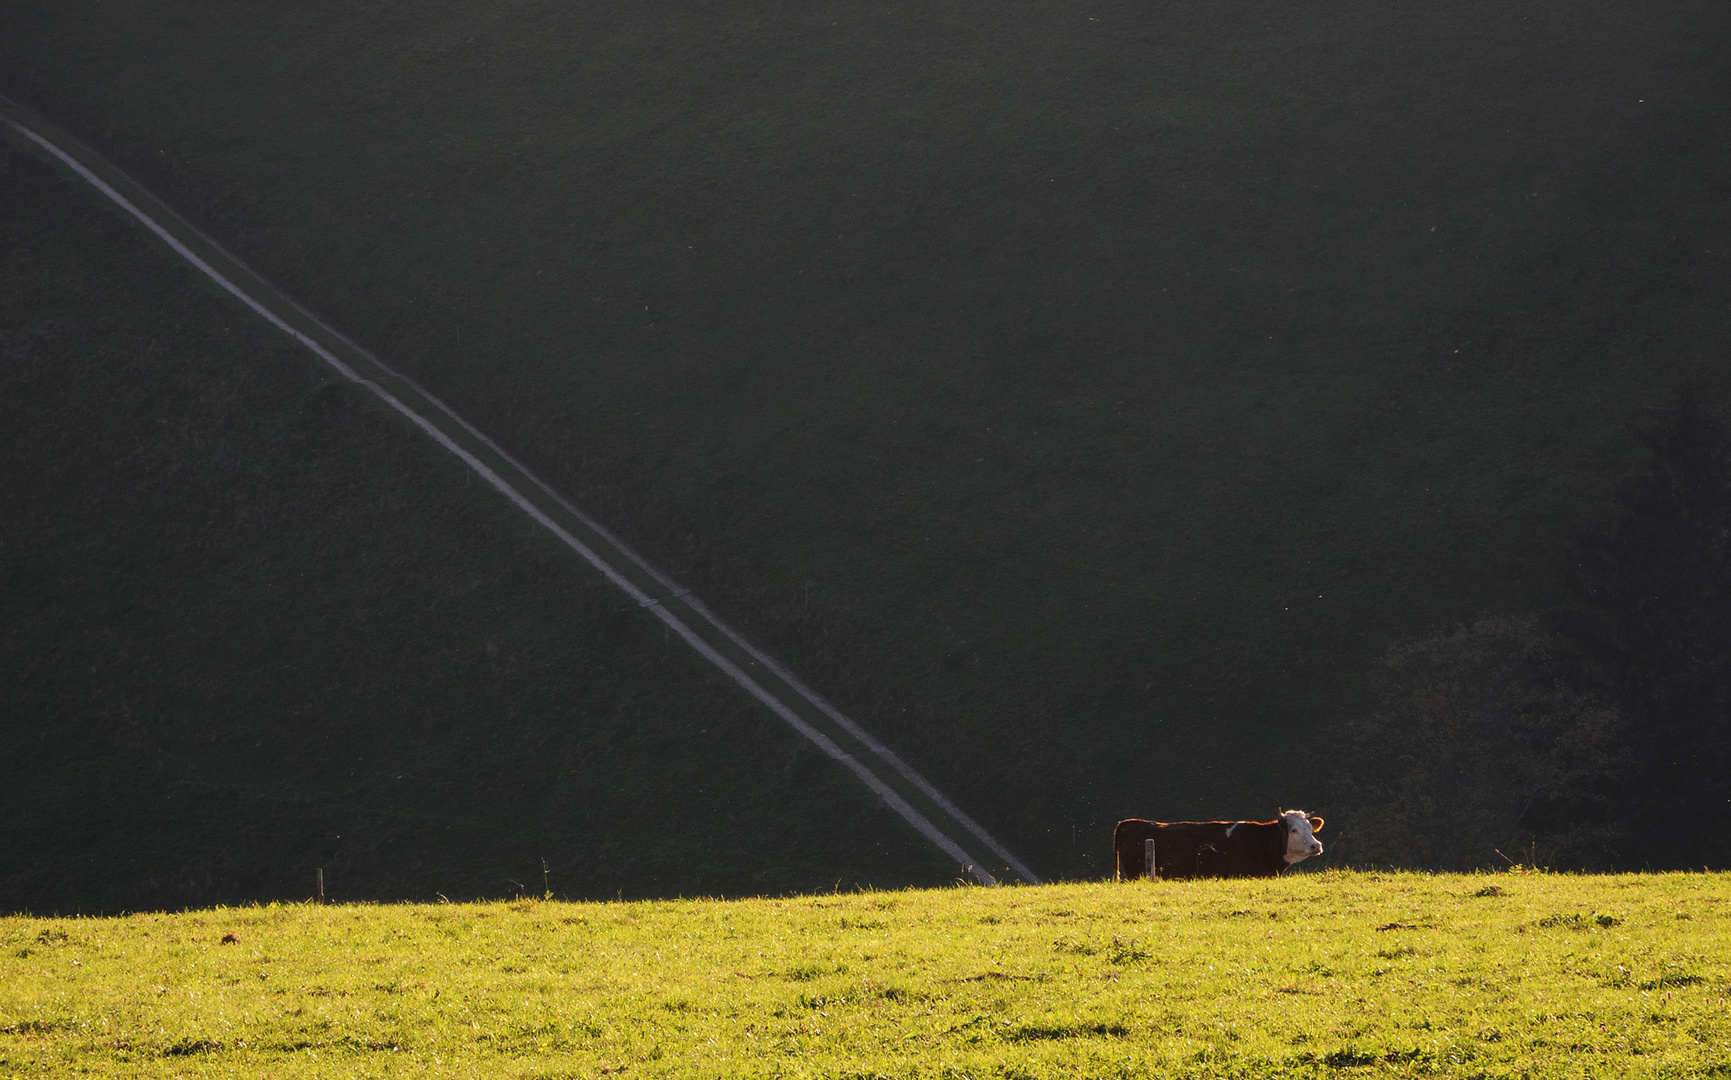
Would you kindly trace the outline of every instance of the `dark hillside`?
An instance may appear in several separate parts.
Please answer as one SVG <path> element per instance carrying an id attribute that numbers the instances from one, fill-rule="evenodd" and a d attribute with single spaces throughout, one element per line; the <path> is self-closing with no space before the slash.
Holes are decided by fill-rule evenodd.
<path id="1" fill-rule="evenodd" d="M 1557 597 L 1570 537 L 1609 511 L 1614 481 L 1637 457 L 1630 422 L 1670 396 L 1678 375 L 1731 355 L 1731 8 L 1712 0 L 1433 3 L 887 0 L 873 5 L 735 0 L 219 3 L 214 0 L 14 0 L 0 8 L 0 86 L 83 135 L 346 331 L 432 385 L 871 726 L 1046 874 L 1101 874 L 1113 818 L 1252 815 L 1322 799 L 1320 725 L 1365 706 L 1365 674 L 1392 638 L 1443 631 L 1478 612 L 1541 608 Z M 402 625 L 399 648 L 431 653 Z"/>
<path id="2" fill-rule="evenodd" d="M 590 897 L 780 892 L 858 883 L 947 882 L 957 871 L 846 774 L 737 692 L 489 492 L 468 484 L 459 463 L 242 311 L 72 184 L 0 143 L 0 715 L 1 910 L 94 911 L 307 896 L 322 866 L 333 898 L 505 896 L 522 889 Z"/>

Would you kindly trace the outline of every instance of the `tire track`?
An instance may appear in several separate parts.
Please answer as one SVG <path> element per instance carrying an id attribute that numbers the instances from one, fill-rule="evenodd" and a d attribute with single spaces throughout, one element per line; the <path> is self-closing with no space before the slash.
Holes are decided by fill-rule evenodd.
<path id="1" fill-rule="evenodd" d="M 649 562 L 429 391 L 313 315 L 98 154 L 17 102 L 0 96 L 0 118 L 17 140 L 85 181 L 240 303 L 309 350 L 344 378 L 366 389 L 473 471 L 482 480 L 575 553 L 746 692 L 852 774 L 918 832 L 984 884 L 998 885 L 998 876 L 967 849 L 977 843 L 994 856 L 992 868 L 1033 885 L 1042 880 L 924 776 L 710 610 L 702 601 Z"/>

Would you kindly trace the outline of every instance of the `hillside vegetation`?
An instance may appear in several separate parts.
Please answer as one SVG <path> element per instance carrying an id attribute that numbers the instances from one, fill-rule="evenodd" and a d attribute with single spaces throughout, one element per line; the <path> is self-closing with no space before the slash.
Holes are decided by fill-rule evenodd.
<path id="1" fill-rule="evenodd" d="M 1724 875 L 1585 877 L 1542 875 L 1383 875 L 1330 872 L 1263 882 L 1139 883 L 865 893 L 755 900 L 237 908 L 104 919 L 0 920 L 0 1067 L 13 1074 L 379 1076 L 1233 1077 L 1415 1074 L 1450 1077 L 1701 1077 L 1722 1075 L 1731 1049 L 1731 884 Z"/>
<path id="2" fill-rule="evenodd" d="M 319 867 L 336 899 L 510 896 L 530 887 L 576 897 L 779 892 L 861 884 L 948 883 L 959 869 L 774 717 L 752 707 L 496 496 L 469 481 L 456 460 L 165 255 L 72 183 L 0 143 L 0 769 L 0 814 L 9 824 L 0 871 L 0 910 L 84 913 L 308 897 Z"/>
<path id="3" fill-rule="evenodd" d="M 1556 603 L 1575 534 L 1612 509 L 1615 480 L 1639 458 L 1628 428 L 1689 373 L 1720 371 L 1731 346 L 1731 143 L 1731 8 L 1708 0 L 1299 4 L 900 0 L 871 5 L 651 0 L 620 6 L 541 0 L 238 4 L 213 0 L 14 0 L 0 8 L 0 88 L 69 126 L 334 323 L 451 401 L 900 751 L 1046 876 L 1103 876 L 1116 817 L 1268 817 L 1280 803 L 1327 811 L 1335 721 L 1372 707 L 1367 675 L 1389 641 Z M 571 716 L 655 715 L 689 733 L 617 759 L 729 770 L 734 791 L 759 792 L 763 755 L 716 762 L 704 737 L 763 730 L 757 714 L 718 689 L 690 706 L 647 621 L 620 612 L 558 638 L 529 633 L 495 657 L 476 633 L 455 653 L 478 674 L 497 663 L 539 695 L 571 639 L 618 673 L 590 684 Z M 453 768 L 438 788 L 509 830 L 567 821 L 539 764 L 505 789 Z M 456 623 L 417 599 L 367 614 L 366 640 L 410 657 L 439 657 Z M 224 674 L 234 715 L 286 716 L 304 708 L 305 673 L 273 682 L 262 659 Z M 274 724 L 269 761 L 303 777 L 329 767 L 300 727 Z M 531 712 L 476 692 L 460 713 L 507 741 Z M 632 783 L 583 785 L 597 812 L 629 820 L 653 800 Z M 361 701 L 377 669 L 345 654 L 318 683 Z M 391 707 L 374 713 L 381 745 L 401 745 L 421 714 Z M 142 640 L 153 635 L 149 606 L 115 606 L 103 624 Z M 58 682 L 28 715 L 57 718 L 83 693 Z M 543 550 L 504 524 L 470 551 Z M 686 866 L 678 830 L 647 830 L 667 867 Z M 529 577 L 594 588 L 550 554 Z M 252 617 L 194 623 L 201 634 L 264 633 Z M 752 838 L 756 874 L 799 846 Z M 32 612 L 15 626 L 31 642 L 70 632 Z M 445 557 L 417 532 L 395 547 L 432 567 Z M 438 681 L 396 674 L 411 697 L 444 700 Z M 735 889 L 667 870 L 660 889 Z M 320 562 L 303 579 L 327 590 L 338 567 Z M 258 564 L 289 565 L 261 531 Z"/>

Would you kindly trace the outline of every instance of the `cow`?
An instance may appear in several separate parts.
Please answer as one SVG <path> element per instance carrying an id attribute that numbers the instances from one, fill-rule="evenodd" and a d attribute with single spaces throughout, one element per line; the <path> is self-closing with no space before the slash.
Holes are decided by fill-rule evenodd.
<path id="1" fill-rule="evenodd" d="M 1290 866 L 1323 852 L 1323 846 L 1313 835 L 1323 827 L 1324 819 L 1298 810 L 1284 810 L 1274 822 L 1225 821 L 1160 823 L 1141 819 L 1124 819 L 1115 827 L 1114 844 L 1118 881 L 1152 876 L 1167 879 L 1261 877 L 1279 876 Z M 1148 840 L 1154 843 L 1155 874 L 1150 875 L 1146 857 Z"/>

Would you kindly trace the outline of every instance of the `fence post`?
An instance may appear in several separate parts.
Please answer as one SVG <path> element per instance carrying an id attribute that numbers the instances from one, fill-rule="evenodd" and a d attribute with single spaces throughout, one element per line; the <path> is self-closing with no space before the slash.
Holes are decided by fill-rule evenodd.
<path id="1" fill-rule="evenodd" d="M 1156 842 L 1154 838 L 1150 837 L 1145 840 L 1145 859 L 1146 875 L 1149 880 L 1158 880 L 1156 861 Z"/>
<path id="2" fill-rule="evenodd" d="M 322 868 L 318 868 L 315 872 L 317 902 L 322 906 L 325 902 L 324 873 Z"/>

